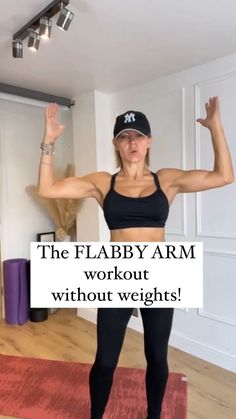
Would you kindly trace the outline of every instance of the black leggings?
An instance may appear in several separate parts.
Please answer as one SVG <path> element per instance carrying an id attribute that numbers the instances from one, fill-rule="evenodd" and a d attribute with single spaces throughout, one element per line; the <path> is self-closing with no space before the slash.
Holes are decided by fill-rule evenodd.
<path id="1" fill-rule="evenodd" d="M 98 308 L 97 317 L 97 351 L 95 361 L 90 371 L 89 378 L 91 405 L 91 419 L 101 419 L 108 401 L 113 379 L 113 374 L 118 362 L 124 338 L 127 325 L 134 308 Z M 143 323 L 144 335 L 144 350 L 147 363 L 146 376 L 146 383 L 147 409 L 148 419 L 159 419 L 161 414 L 162 404 L 165 392 L 169 372 L 167 360 L 168 344 L 172 325 L 174 310 L 173 308 L 140 308 Z"/>

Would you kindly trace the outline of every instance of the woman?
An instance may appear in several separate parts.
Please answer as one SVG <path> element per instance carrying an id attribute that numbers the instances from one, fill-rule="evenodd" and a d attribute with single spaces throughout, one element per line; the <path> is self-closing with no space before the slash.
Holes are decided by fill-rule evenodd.
<path id="1" fill-rule="evenodd" d="M 129 241 L 156 242 L 165 241 L 165 226 L 170 206 L 177 193 L 194 192 L 201 191 L 222 186 L 234 182 L 234 174 L 230 154 L 221 122 L 218 97 L 213 97 L 206 105 L 207 118 L 196 120 L 210 130 L 215 158 L 215 163 L 213 171 L 201 170 L 191 170 L 187 171 L 173 168 L 160 169 L 157 173 L 151 172 L 148 167 L 149 149 L 152 141 L 150 125 L 145 115 L 141 112 L 129 111 L 117 117 L 115 125 L 113 142 L 120 169 L 115 175 L 104 172 L 91 173 L 85 176 L 67 178 L 61 181 L 53 181 L 53 157 L 56 141 L 65 128 L 57 123 L 57 104 L 50 104 L 45 111 L 45 136 L 41 146 L 42 150 L 38 190 L 39 195 L 52 198 L 80 198 L 93 197 L 104 210 L 104 215 L 111 233 L 110 241 Z M 90 371 L 89 381 L 91 402 L 91 419 L 102 419 L 108 400 L 113 380 L 114 371 L 117 365 L 126 330 L 133 308 L 98 308 L 97 319 L 97 351 L 95 361 Z M 140 308 L 144 330 L 144 347 L 147 364 L 146 375 L 147 413 L 149 419 L 160 419 L 163 400 L 169 373 L 167 359 L 168 344 L 173 318 L 174 308 Z"/>

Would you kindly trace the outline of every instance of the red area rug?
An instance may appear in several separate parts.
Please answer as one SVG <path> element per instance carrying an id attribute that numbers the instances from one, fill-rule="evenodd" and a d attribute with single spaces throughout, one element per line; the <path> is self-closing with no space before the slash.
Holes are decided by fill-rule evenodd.
<path id="1" fill-rule="evenodd" d="M 45 360 L 42 359 L 0 355 L 0 414 L 28 419 L 89 419 L 90 406 L 88 381 L 91 365 L 83 363 Z M 117 367 L 114 376 L 113 384 L 104 419 L 146 419 L 145 369 Z M 187 419 L 187 377 L 180 373 L 170 373 L 164 400 L 162 419 Z"/>

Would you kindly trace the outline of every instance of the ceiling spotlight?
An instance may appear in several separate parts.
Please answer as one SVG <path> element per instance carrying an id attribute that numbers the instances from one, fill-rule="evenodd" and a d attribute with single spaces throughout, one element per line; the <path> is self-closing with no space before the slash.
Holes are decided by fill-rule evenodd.
<path id="1" fill-rule="evenodd" d="M 52 23 L 51 19 L 57 14 L 60 14 L 56 24 L 65 31 L 67 31 L 75 14 L 65 7 L 69 4 L 70 0 L 51 0 L 51 2 L 42 10 L 29 21 L 13 35 L 12 40 L 12 54 L 14 58 L 23 58 L 23 41 L 28 37 L 28 46 L 31 50 L 36 51 L 38 50 L 41 37 L 45 39 L 49 39 L 51 37 Z"/>
<path id="2" fill-rule="evenodd" d="M 30 30 L 29 38 L 28 42 L 28 46 L 31 50 L 36 51 L 38 50 L 40 41 L 40 35 L 34 31 L 32 30 Z"/>
<path id="3" fill-rule="evenodd" d="M 44 39 L 49 39 L 51 35 L 52 24 L 52 20 L 48 18 L 50 17 L 45 16 L 41 18 L 40 17 L 39 31 L 39 35 Z"/>
<path id="4" fill-rule="evenodd" d="M 23 44 L 21 40 L 20 39 L 16 39 L 12 41 L 12 54 L 14 58 L 23 58 Z"/>
<path id="5" fill-rule="evenodd" d="M 74 13 L 69 10 L 65 7 L 63 7 L 61 11 L 58 19 L 56 24 L 62 29 L 66 31 L 67 31 L 74 16 Z M 63 6 L 63 3 L 62 4 Z"/>

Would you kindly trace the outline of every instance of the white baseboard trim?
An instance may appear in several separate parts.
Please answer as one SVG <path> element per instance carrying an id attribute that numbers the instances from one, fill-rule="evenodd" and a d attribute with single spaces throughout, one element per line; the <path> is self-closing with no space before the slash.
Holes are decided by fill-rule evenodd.
<path id="1" fill-rule="evenodd" d="M 180 334 L 172 329 L 170 338 L 169 345 L 182 351 L 220 367 L 230 371 L 236 373 L 236 357 L 231 354 L 221 351 L 210 346 Z M 95 324 L 97 319 L 97 309 L 83 309 L 81 308 L 76 311 L 78 316 L 87 320 Z M 128 324 L 128 327 L 141 333 L 143 333 L 143 328 L 142 323 L 139 318 L 132 316 Z"/>
<path id="2" fill-rule="evenodd" d="M 217 366 L 225 369 L 235 373 L 236 371 L 236 357 L 230 353 L 224 352 L 217 348 L 215 348 L 200 342 L 192 339 L 172 330 L 170 339 L 169 344 L 174 347 L 208 362 Z"/>
<path id="3" fill-rule="evenodd" d="M 78 308 L 77 311 L 77 316 L 87 320 L 95 324 L 96 324 L 97 320 L 97 309 L 93 308 L 89 309 L 82 308 Z"/>

